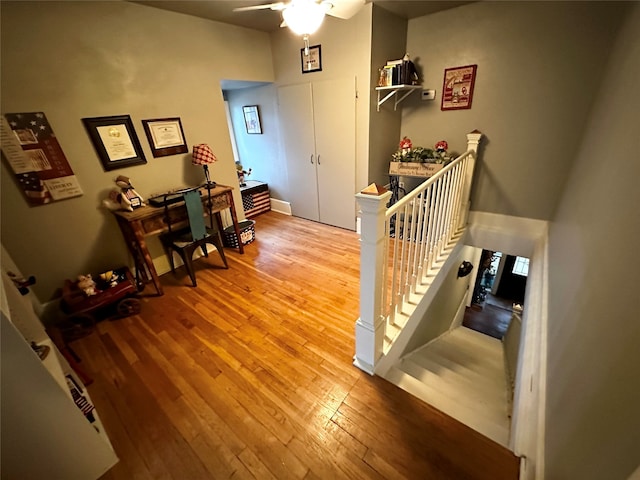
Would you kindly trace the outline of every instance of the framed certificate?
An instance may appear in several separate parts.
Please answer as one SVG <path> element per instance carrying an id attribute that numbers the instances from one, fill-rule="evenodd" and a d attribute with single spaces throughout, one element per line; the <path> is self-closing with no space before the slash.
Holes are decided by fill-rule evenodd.
<path id="1" fill-rule="evenodd" d="M 89 136 L 103 165 L 105 171 L 147 163 L 131 120 L 129 115 L 114 116 L 86 118 L 82 119 Z"/>
<path id="2" fill-rule="evenodd" d="M 183 153 L 187 153 L 188 149 L 180 119 L 180 118 L 172 118 L 145 120 L 142 120 L 146 135 L 154 157 L 168 156 Z"/>

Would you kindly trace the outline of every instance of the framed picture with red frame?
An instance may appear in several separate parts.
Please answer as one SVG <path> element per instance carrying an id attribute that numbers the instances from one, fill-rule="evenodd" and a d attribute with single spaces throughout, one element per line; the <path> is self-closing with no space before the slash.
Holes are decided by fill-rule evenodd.
<path id="1" fill-rule="evenodd" d="M 441 110 L 471 109 L 474 87 L 476 77 L 477 65 L 467 65 L 469 66 L 458 67 L 445 69 L 443 87 Z"/>

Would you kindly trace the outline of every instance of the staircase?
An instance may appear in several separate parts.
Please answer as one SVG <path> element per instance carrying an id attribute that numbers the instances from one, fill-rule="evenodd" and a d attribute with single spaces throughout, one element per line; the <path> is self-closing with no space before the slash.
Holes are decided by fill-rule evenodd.
<path id="1" fill-rule="evenodd" d="M 458 327 L 406 356 L 386 373 L 385 378 L 399 387 L 503 446 L 508 447 L 510 426 L 510 414 L 511 406 L 502 341 L 464 327 Z"/>
<path id="2" fill-rule="evenodd" d="M 433 298 L 439 282 L 452 265 L 448 264 L 466 228 L 473 174 L 481 133 L 476 131 L 467 134 L 468 150 L 387 209 L 392 193 L 383 189 L 366 190 L 356 195 L 360 211 L 361 226 L 360 299 L 360 317 L 356 322 L 354 365 L 367 373 L 384 375 L 389 366 L 394 364 L 402 349 L 397 347 L 401 336 L 410 336 L 410 324 L 420 316 L 420 305 L 426 305 Z"/>

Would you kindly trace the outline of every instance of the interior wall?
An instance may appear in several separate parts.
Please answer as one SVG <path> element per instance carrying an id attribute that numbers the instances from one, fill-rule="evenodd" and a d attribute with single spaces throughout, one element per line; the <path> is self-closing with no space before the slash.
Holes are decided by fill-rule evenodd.
<path id="1" fill-rule="evenodd" d="M 601 66 L 606 76 L 595 102 L 583 140 L 579 143 L 574 166 L 550 228 L 549 245 L 549 305 L 547 412 L 545 444 L 546 456 L 546 478 L 627 479 L 638 466 L 640 438 L 640 390 L 637 383 L 640 378 L 640 326 L 636 301 L 639 287 L 640 258 L 638 254 L 640 189 L 637 184 L 640 172 L 637 150 L 637 108 L 640 103 L 640 5 L 635 1 L 613 49 L 609 62 Z"/>
<path id="2" fill-rule="evenodd" d="M 9 167 L 2 161 L 1 189 L 2 241 L 25 275 L 36 275 L 38 282 L 32 289 L 41 302 L 51 299 L 65 278 L 74 278 L 81 273 L 97 273 L 128 263 L 128 253 L 114 218 L 101 207 L 101 202 L 115 186 L 114 178 L 120 174 L 129 176 L 137 191 L 144 197 L 186 185 L 195 185 L 204 180 L 202 169 L 192 167 L 190 154 L 156 158 L 152 156 L 142 125 L 141 119 L 180 117 L 189 149 L 196 143 L 210 143 L 219 160 L 211 168 L 212 177 L 221 184 L 238 185 L 219 80 L 226 78 L 254 81 L 274 81 L 269 34 L 130 3 L 109 1 L 75 2 L 60 1 L 26 2 L 3 1 L 1 24 L 1 69 L 2 113 L 41 112 L 45 113 L 84 192 L 83 196 L 29 209 Z M 81 118 L 130 114 L 147 161 L 146 164 L 108 172 L 104 171 L 82 123 Z M 149 246 L 155 259 L 165 258 L 157 239 L 151 239 Z M 236 206 L 242 206 L 240 195 L 235 191 Z"/>
<path id="3" fill-rule="evenodd" d="M 409 341 L 403 353 L 405 355 L 433 340 L 447 331 L 451 325 L 457 311 L 466 298 L 472 276 L 470 275 L 461 278 L 457 278 L 458 266 L 464 261 L 471 261 L 475 253 L 473 247 L 465 246 L 460 251 L 457 260 L 453 263 L 454 267 L 450 269 L 437 294 L 431 303 L 415 332 Z M 478 265 L 474 263 L 474 269 L 477 269 Z"/>
<path id="4" fill-rule="evenodd" d="M 379 76 L 379 70 L 385 65 L 388 60 L 395 60 L 403 57 L 406 52 L 407 26 L 407 20 L 399 17 L 388 11 L 373 4 L 371 54 L 371 78 L 372 86 L 369 97 L 371 106 L 370 117 L 369 147 L 370 151 L 368 183 L 374 182 L 381 185 L 386 185 L 389 181 L 389 163 L 391 159 L 391 154 L 397 149 L 400 138 L 401 126 L 401 108 L 394 110 L 392 101 L 390 101 L 382 105 L 378 112 L 377 107 L 377 93 L 375 89 Z"/>
<path id="5" fill-rule="evenodd" d="M 472 193 L 473 210 L 549 221 L 566 182 L 592 101 L 604 72 L 603 68 L 617 27 L 625 11 L 625 3 L 601 2 L 477 2 L 412 20 L 408 22 L 407 50 L 424 75 L 423 87 L 436 89 L 436 101 L 423 101 L 414 93 L 403 102 L 401 136 L 412 138 L 413 144 L 432 148 L 437 141 L 447 139 L 451 152 L 465 152 L 464 135 L 478 128 L 484 135 Z M 445 68 L 478 64 L 472 109 L 441 111 L 442 87 Z"/>
<path id="6" fill-rule="evenodd" d="M 258 180 L 268 183 L 271 197 L 282 200 L 286 199 L 287 185 L 286 161 L 279 153 L 280 126 L 278 118 L 277 101 L 277 88 L 273 85 L 227 91 L 227 94 L 238 151 L 239 158 L 245 170 L 252 168 L 252 173 L 244 180 Z M 262 129 L 262 134 L 247 134 L 242 107 L 256 104 L 259 108 L 259 112 Z"/>
<path id="7" fill-rule="evenodd" d="M 372 87 L 370 77 L 371 54 L 370 49 L 372 4 L 367 4 L 354 16 L 347 20 L 326 16 L 319 30 L 310 36 L 310 45 L 321 45 L 322 71 L 306 73 L 301 72 L 301 50 L 304 45 L 301 37 L 284 28 L 271 34 L 274 68 L 276 79 L 276 86 L 280 86 L 342 78 L 356 79 L 357 98 L 356 105 L 356 183 L 353 194 L 368 185 L 369 139 L 369 93 Z M 286 163 L 281 139 L 281 147 L 277 155 Z M 342 114 L 338 104 L 335 110 L 336 117 Z M 286 130 L 286 125 L 280 125 L 281 131 Z M 287 195 L 283 193 L 282 200 L 288 200 Z"/>

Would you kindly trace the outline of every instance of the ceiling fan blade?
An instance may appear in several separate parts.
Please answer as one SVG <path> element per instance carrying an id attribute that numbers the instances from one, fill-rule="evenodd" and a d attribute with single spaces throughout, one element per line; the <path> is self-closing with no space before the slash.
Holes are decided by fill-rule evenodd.
<path id="1" fill-rule="evenodd" d="M 365 4 L 365 0 L 327 0 L 322 2 L 326 9 L 326 14 L 335 17 L 343 19 L 348 19 L 355 15 L 361 8 Z"/>
<path id="2" fill-rule="evenodd" d="M 283 10 L 287 5 L 283 2 L 278 2 L 276 3 L 272 3 L 268 4 L 258 5 L 242 7 L 238 7 L 233 9 L 234 12 L 248 11 L 259 10 L 269 9 L 274 10 Z"/>

